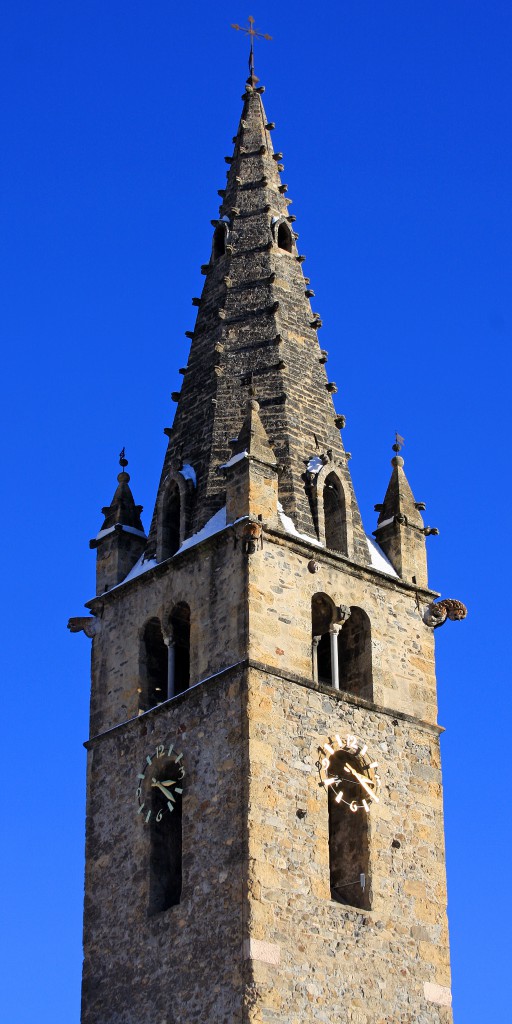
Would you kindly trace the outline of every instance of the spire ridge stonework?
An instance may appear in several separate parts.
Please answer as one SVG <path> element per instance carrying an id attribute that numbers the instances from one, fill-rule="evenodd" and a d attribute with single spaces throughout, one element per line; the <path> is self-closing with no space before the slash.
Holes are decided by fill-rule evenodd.
<path id="1" fill-rule="evenodd" d="M 345 420 L 336 414 L 325 370 L 325 358 L 317 340 L 321 321 L 312 309 L 293 227 L 280 178 L 281 153 L 274 153 L 271 135 L 274 125 L 266 116 L 261 96 L 263 89 L 248 82 L 243 98 L 243 108 L 221 198 L 218 218 L 213 222 L 212 250 L 208 264 L 203 264 L 205 279 L 191 341 L 190 352 L 167 449 L 156 508 L 161 505 L 161 497 L 178 448 L 197 473 L 197 486 L 186 532 L 187 537 L 203 527 L 225 502 L 225 479 L 218 469 L 230 459 L 230 438 L 238 435 L 243 421 L 248 382 L 257 390 L 261 420 L 279 465 L 279 501 L 297 529 L 310 537 L 318 534 L 317 500 L 305 479 L 304 466 L 318 446 L 333 451 L 353 541 L 349 557 L 368 565 L 368 549 L 339 431 Z M 148 555 L 153 555 L 157 548 L 157 523 L 154 515 L 149 537 Z"/>

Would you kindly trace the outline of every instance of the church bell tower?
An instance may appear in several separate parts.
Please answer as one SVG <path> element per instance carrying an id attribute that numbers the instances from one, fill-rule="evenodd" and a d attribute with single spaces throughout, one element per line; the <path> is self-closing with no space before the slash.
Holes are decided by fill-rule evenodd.
<path id="1" fill-rule="evenodd" d="M 451 1019 L 442 797 L 433 631 L 446 620 L 466 614 L 458 601 L 438 601 L 428 585 L 422 508 L 408 486 L 397 437 L 390 480 L 372 539 L 365 534 L 341 436 L 344 421 L 332 403 L 337 387 L 326 375 L 327 353 L 318 345 L 319 314 L 313 311 L 281 169 L 257 79 L 251 70 L 212 239 L 186 368 L 147 536 L 133 495 L 123 451 L 117 489 L 96 538 L 97 594 L 87 605 L 91 616 L 70 620 L 70 628 L 92 637 L 92 679 L 87 779 L 87 817 L 82 1024 L 315 1024 L 321 1022 L 450 1024 Z"/>

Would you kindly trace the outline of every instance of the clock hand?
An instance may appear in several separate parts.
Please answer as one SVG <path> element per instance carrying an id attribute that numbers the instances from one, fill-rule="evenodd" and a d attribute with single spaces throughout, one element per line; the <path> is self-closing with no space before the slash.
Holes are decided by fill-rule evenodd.
<path id="1" fill-rule="evenodd" d="M 352 774 L 356 778 L 367 793 L 375 802 L 379 802 L 379 798 L 375 794 L 371 787 L 368 783 L 364 776 L 359 773 L 350 765 L 347 762 L 345 765 L 345 770 Z"/>
<path id="2" fill-rule="evenodd" d="M 169 790 L 165 788 L 165 785 L 174 785 L 175 783 L 174 781 L 170 781 L 165 783 L 162 783 L 152 778 L 152 787 L 156 787 L 160 789 L 166 797 L 174 802 L 174 798 L 172 794 Z"/>

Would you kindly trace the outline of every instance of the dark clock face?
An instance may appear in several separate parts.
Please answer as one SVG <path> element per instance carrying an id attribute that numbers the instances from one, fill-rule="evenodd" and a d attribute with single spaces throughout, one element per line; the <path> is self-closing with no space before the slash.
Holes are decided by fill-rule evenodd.
<path id="1" fill-rule="evenodd" d="M 366 743 L 352 734 L 340 735 L 336 734 L 334 738 L 322 744 L 319 750 L 319 760 L 317 764 L 323 786 L 332 792 L 335 803 L 344 803 L 355 813 L 361 810 L 368 814 L 373 803 L 379 803 L 381 782 L 378 772 L 378 762 L 371 757 Z"/>
<path id="2" fill-rule="evenodd" d="M 137 775 L 136 797 L 138 804 L 138 813 L 146 824 L 153 819 L 156 823 L 160 822 L 165 814 L 172 813 L 181 799 L 183 792 L 183 781 L 185 777 L 185 769 L 183 763 L 183 753 L 175 750 L 173 744 L 158 744 L 146 757 L 141 770 Z"/>

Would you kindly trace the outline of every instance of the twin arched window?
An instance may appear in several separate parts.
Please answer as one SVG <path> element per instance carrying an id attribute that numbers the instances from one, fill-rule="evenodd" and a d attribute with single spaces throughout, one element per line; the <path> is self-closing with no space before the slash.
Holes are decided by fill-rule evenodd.
<path id="1" fill-rule="evenodd" d="M 369 617 L 362 609 L 357 607 L 338 609 L 328 595 L 321 593 L 313 595 L 312 604 L 313 669 L 313 676 L 315 681 L 369 700 L 373 699 L 372 665 L 371 660 L 371 629 Z"/>
<path id="2" fill-rule="evenodd" d="M 140 666 L 139 701 L 139 713 L 144 712 L 164 701 L 185 691 L 190 684 L 190 607 L 184 602 L 180 602 L 174 608 L 169 618 L 165 639 L 160 620 L 155 617 L 149 619 L 144 628 L 142 636 Z"/>

